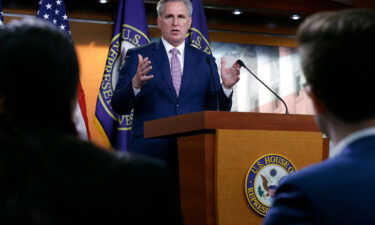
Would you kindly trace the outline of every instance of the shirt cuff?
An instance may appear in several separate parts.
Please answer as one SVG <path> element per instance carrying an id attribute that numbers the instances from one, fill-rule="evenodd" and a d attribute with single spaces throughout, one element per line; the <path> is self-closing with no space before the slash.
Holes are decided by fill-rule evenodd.
<path id="1" fill-rule="evenodd" d="M 222 85 L 222 86 L 224 93 L 226 96 L 227 97 L 229 98 L 233 91 L 233 88 L 228 89 L 226 88 Z"/>
<path id="2" fill-rule="evenodd" d="M 134 93 L 135 97 L 136 96 L 140 93 L 141 89 L 137 89 L 132 86 Z"/>

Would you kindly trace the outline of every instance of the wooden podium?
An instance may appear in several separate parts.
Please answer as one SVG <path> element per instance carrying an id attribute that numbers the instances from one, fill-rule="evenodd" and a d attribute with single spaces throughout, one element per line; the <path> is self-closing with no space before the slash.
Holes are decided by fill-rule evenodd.
<path id="1" fill-rule="evenodd" d="M 245 224 L 254 225 L 261 224 L 263 217 L 253 211 L 247 200 L 245 190 L 245 179 L 250 166 L 259 158 L 268 154 L 278 154 L 286 157 L 294 164 L 297 170 L 310 164 L 319 162 L 328 155 L 328 141 L 324 141 L 322 136 L 315 124 L 313 117 L 308 115 L 294 115 L 230 112 L 205 111 L 178 116 L 145 122 L 145 138 L 164 137 L 176 137 L 178 146 L 181 202 L 185 225 L 241 225 Z"/>

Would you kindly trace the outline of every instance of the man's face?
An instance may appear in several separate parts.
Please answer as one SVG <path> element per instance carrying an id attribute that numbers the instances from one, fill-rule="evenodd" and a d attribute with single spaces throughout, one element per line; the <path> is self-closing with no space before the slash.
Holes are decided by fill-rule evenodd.
<path id="1" fill-rule="evenodd" d="M 186 5 L 182 2 L 166 2 L 165 6 L 161 16 L 157 20 L 158 26 L 161 31 L 163 37 L 167 42 L 176 47 L 181 44 L 185 40 L 185 36 L 190 28 L 192 20 L 188 13 Z"/>

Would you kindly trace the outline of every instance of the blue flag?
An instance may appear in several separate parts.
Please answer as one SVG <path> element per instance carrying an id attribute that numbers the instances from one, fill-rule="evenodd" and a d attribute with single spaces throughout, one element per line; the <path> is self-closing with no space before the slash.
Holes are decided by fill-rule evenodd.
<path id="1" fill-rule="evenodd" d="M 132 122 L 133 115 L 118 115 L 111 109 L 111 100 L 118 78 L 118 74 L 125 61 L 125 55 L 127 50 L 131 48 L 141 46 L 150 43 L 148 32 L 148 29 L 143 0 L 120 0 L 113 35 L 110 46 L 104 73 L 97 100 L 95 116 L 95 122 L 100 132 L 106 141 L 107 146 L 120 151 L 126 151 Z"/>
<path id="2" fill-rule="evenodd" d="M 70 36 L 71 33 L 67 14 L 66 13 L 65 5 L 63 0 L 40 0 L 38 9 L 36 17 L 52 23 L 60 29 L 67 33 Z M 90 135 L 89 135 L 87 115 L 86 110 L 86 106 L 85 97 L 80 81 L 77 88 L 77 100 L 74 109 L 73 119 L 78 134 L 81 139 L 85 140 L 89 140 Z"/>
<path id="3" fill-rule="evenodd" d="M 2 0 L 0 0 L 0 26 L 2 26 L 4 22 L 3 15 L 2 4 Z"/>
<path id="4" fill-rule="evenodd" d="M 211 47 L 209 40 L 208 31 L 207 27 L 205 14 L 201 0 L 192 0 L 193 9 L 192 20 L 192 24 L 189 32 L 189 36 L 187 38 L 190 45 L 194 47 L 199 49 L 208 54 L 212 54 Z"/>

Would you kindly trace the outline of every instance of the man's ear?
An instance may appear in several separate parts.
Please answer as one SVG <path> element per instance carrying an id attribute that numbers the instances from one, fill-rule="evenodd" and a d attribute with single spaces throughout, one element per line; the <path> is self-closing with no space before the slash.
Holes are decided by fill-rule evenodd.
<path id="1" fill-rule="evenodd" d="M 157 22 L 156 20 L 158 28 L 161 29 L 160 26 L 161 20 L 159 16 L 157 18 Z"/>
<path id="2" fill-rule="evenodd" d="M 317 115 L 318 114 L 325 114 L 326 112 L 326 107 L 324 102 L 316 96 L 314 92 L 313 92 L 311 87 L 309 87 L 305 89 L 307 94 L 310 98 L 312 102 L 314 109 Z"/>

